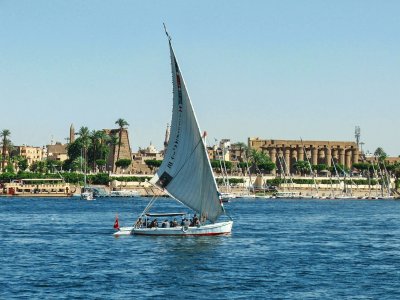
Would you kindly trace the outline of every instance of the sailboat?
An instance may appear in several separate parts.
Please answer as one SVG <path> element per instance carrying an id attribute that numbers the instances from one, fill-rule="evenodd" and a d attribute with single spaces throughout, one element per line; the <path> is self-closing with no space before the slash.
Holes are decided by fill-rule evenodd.
<path id="1" fill-rule="evenodd" d="M 177 201 L 194 211 L 197 216 L 196 222 L 190 223 L 185 221 L 182 213 L 148 213 L 157 198 L 152 198 L 137 220 L 133 227 L 122 227 L 113 235 L 128 235 L 132 234 L 154 236 L 194 236 L 217 235 L 226 235 L 231 233 L 233 222 L 231 218 L 225 211 L 206 149 L 205 140 L 206 134 L 201 133 L 190 98 L 171 44 L 171 38 L 165 28 L 169 45 L 171 60 L 173 91 L 173 108 L 169 142 L 163 162 L 150 182 L 154 186 L 162 190 Z M 182 223 L 159 227 L 155 221 L 157 217 L 161 218 L 182 217 Z M 227 220 L 218 220 L 222 216 L 226 216 Z M 150 218 L 154 218 L 150 226 L 148 224 Z"/>
<path id="2" fill-rule="evenodd" d="M 90 200 L 88 201 L 95 200 L 93 193 L 93 189 L 89 188 L 87 185 L 87 173 L 86 164 L 85 162 L 84 177 L 84 185 L 81 191 L 81 199 L 86 200 Z"/>
<path id="3" fill-rule="evenodd" d="M 231 191 L 230 182 L 229 184 L 229 179 L 225 162 L 225 147 L 223 144 L 221 148 L 222 154 L 223 155 L 220 155 L 218 150 L 217 150 L 221 173 L 225 192 L 220 192 L 221 196 L 222 202 L 230 202 L 231 199 L 236 198 L 236 194 L 235 196 Z"/>

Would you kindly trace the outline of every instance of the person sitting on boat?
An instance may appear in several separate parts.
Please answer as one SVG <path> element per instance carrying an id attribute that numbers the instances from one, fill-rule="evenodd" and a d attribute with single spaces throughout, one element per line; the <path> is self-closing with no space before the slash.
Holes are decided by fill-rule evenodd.
<path id="1" fill-rule="evenodd" d="M 186 218 L 183 218 L 180 225 L 183 227 L 188 227 L 190 224 L 189 220 L 185 217 Z"/>
<path id="2" fill-rule="evenodd" d="M 196 226 L 200 224 L 199 220 L 196 213 L 195 215 L 194 213 L 194 216 L 190 225 L 192 226 Z"/>
<path id="3" fill-rule="evenodd" d="M 169 228 L 170 226 L 169 221 L 166 219 L 162 224 L 162 228 Z"/>
<path id="4" fill-rule="evenodd" d="M 175 217 L 174 220 L 170 222 L 170 227 L 177 227 L 178 225 L 178 223 Z"/>
<path id="5" fill-rule="evenodd" d="M 185 217 L 183 224 L 184 227 L 189 227 L 190 225 L 190 223 L 188 219 L 186 218 Z"/>
<path id="6" fill-rule="evenodd" d="M 150 227 L 151 228 L 158 227 L 158 223 L 157 219 L 155 219 L 151 222 Z"/>
<path id="7" fill-rule="evenodd" d="M 134 226 L 135 228 L 139 228 L 142 227 L 143 224 L 142 219 L 143 218 L 139 218 L 136 222 Z"/>

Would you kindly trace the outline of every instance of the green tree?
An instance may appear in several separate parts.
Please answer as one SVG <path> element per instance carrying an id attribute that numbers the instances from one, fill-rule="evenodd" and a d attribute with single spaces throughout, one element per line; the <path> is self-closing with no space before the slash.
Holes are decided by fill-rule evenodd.
<path id="1" fill-rule="evenodd" d="M 328 170 L 328 166 L 325 164 L 319 164 L 315 165 L 312 165 L 312 169 L 318 171 L 316 172 L 320 172 L 324 170 Z"/>
<path id="2" fill-rule="evenodd" d="M 369 163 L 365 163 L 361 162 L 359 163 L 355 163 L 351 166 L 354 168 L 360 171 L 366 171 L 370 169 L 371 168 L 371 164 Z"/>
<path id="3" fill-rule="evenodd" d="M 380 162 L 384 161 L 387 157 L 387 155 L 385 151 L 384 151 L 382 147 L 378 147 L 375 151 L 374 154 L 378 159 Z"/>
<path id="4" fill-rule="evenodd" d="M 3 172 L 5 168 L 5 164 L 7 156 L 6 154 L 8 148 L 11 143 L 11 142 L 8 138 L 11 134 L 10 130 L 6 129 L 3 129 L 0 133 L 1 142 L 2 146 L 2 164 L 1 164 Z"/>
<path id="5" fill-rule="evenodd" d="M 31 164 L 30 169 L 33 173 L 34 172 L 43 174 L 47 172 L 47 163 L 44 161 L 37 161 Z"/>
<path id="6" fill-rule="evenodd" d="M 109 147 L 106 145 L 107 141 L 111 138 L 102 130 L 98 130 L 98 131 L 93 130 L 90 134 L 90 137 L 89 135 L 91 141 L 89 149 L 89 153 L 88 160 L 92 165 L 92 170 L 95 171 L 96 167 L 96 160 L 99 159 L 105 159 L 109 151 Z"/>
<path id="7" fill-rule="evenodd" d="M 26 170 L 28 167 L 28 160 L 26 158 L 22 158 L 20 160 L 19 158 L 18 164 L 18 168 L 20 172 L 21 170 L 21 172 Z"/>
<path id="8" fill-rule="evenodd" d="M 259 151 L 255 149 L 251 149 L 249 154 L 249 158 L 251 163 L 256 169 L 259 173 L 268 172 L 270 172 L 276 168 L 276 167 L 275 163 L 273 163 L 268 155 L 261 151 Z"/>
<path id="9" fill-rule="evenodd" d="M 61 161 L 56 160 L 52 159 L 48 159 L 47 161 L 46 159 L 46 168 L 49 172 L 54 173 L 61 170 L 61 168 L 63 164 Z"/>
<path id="10" fill-rule="evenodd" d="M 87 169 L 87 163 L 88 151 L 89 147 L 91 144 L 90 132 L 88 128 L 89 127 L 81 127 L 78 132 L 79 138 L 79 142 L 81 145 L 83 151 L 83 155 L 85 170 Z"/>
<path id="11" fill-rule="evenodd" d="M 299 160 L 294 163 L 293 167 L 296 171 L 302 175 L 305 174 L 311 174 L 310 165 L 308 161 L 305 161 Z"/>
<path id="12" fill-rule="evenodd" d="M 106 160 L 104 159 L 97 159 L 95 162 L 99 169 L 102 171 L 103 169 L 106 164 Z"/>
<path id="13" fill-rule="evenodd" d="M 121 167 L 119 168 L 125 169 L 129 167 L 131 165 L 132 161 L 129 159 L 119 159 L 121 160 L 117 160 L 115 164 L 116 164 L 116 167 Z"/>
<path id="14" fill-rule="evenodd" d="M 145 164 L 152 170 L 154 169 L 152 168 L 157 168 L 161 166 L 162 162 L 162 160 L 157 160 L 153 159 L 151 160 L 145 160 Z"/>

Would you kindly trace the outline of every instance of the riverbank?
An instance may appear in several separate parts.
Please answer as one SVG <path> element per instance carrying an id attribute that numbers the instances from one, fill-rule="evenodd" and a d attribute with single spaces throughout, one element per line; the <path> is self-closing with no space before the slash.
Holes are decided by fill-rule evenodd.
<path id="1" fill-rule="evenodd" d="M 295 177 L 290 181 L 269 175 L 264 177 L 259 176 L 251 178 L 240 176 L 233 176 L 229 177 L 230 184 L 228 188 L 224 185 L 220 184 L 220 191 L 230 193 L 237 197 L 249 195 L 273 195 L 277 193 L 290 193 L 304 197 L 328 197 L 332 198 L 336 196 L 349 195 L 360 198 L 365 197 L 384 197 L 388 195 L 388 190 L 387 185 L 373 184 L 359 184 L 365 183 L 366 179 L 362 178 L 353 179 L 350 183 L 345 183 L 344 179 L 339 178 L 334 181 L 326 177 L 319 177 L 315 179 L 308 177 Z M 71 183 L 67 183 L 61 179 L 21 179 L 8 183 L 4 183 L 2 189 L 0 189 L 0 196 L 29 197 L 68 197 L 81 194 L 81 185 Z M 99 196 L 106 196 L 110 195 L 111 191 L 120 191 L 130 193 L 134 193 L 142 197 L 167 196 L 165 192 L 155 187 L 148 182 L 148 178 L 143 178 L 139 175 L 128 175 L 115 177 L 111 174 L 109 184 L 92 184 L 89 186 L 95 188 L 102 192 Z M 394 181 L 390 183 L 390 191 L 396 191 Z M 216 176 L 217 182 L 224 182 L 221 177 Z M 47 184 L 43 181 L 53 181 Z M 271 186 L 271 183 L 276 183 L 276 186 Z"/>

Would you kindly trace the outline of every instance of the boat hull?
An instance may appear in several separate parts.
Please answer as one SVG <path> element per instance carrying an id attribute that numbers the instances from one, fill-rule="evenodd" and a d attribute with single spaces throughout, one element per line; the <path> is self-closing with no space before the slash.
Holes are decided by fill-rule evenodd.
<path id="1" fill-rule="evenodd" d="M 195 227 L 184 227 L 182 226 L 166 228 L 135 228 L 127 227 L 121 228 L 118 232 L 114 233 L 115 236 L 128 235 L 132 234 L 136 235 L 155 236 L 204 236 L 223 235 L 227 235 L 231 234 L 232 226 L 234 221 L 225 221 L 227 222 L 222 222 Z"/>
<path id="2" fill-rule="evenodd" d="M 125 236 L 133 234 L 132 231 L 133 231 L 133 227 L 120 227 L 117 232 L 116 231 L 113 235 L 117 237 L 120 236 Z"/>

